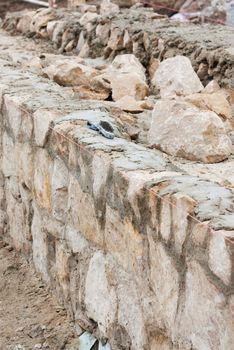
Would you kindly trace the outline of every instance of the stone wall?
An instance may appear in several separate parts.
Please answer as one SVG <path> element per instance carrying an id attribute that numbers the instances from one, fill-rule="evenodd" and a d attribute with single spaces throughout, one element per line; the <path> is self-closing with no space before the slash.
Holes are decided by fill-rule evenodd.
<path id="1" fill-rule="evenodd" d="M 162 60 L 179 55 L 187 56 L 190 60 L 199 77 L 205 85 L 214 79 L 222 86 L 230 89 L 234 89 L 234 61 L 233 40 L 234 30 L 232 26 L 210 25 L 199 26 L 189 22 L 172 21 L 165 16 L 156 13 L 151 9 L 134 8 L 119 10 L 115 8 L 111 10 L 109 7 L 100 14 L 95 6 L 82 6 L 80 11 L 72 12 L 64 9 L 56 10 L 44 10 L 37 13 L 33 18 L 33 26 L 31 22 L 33 14 L 27 14 L 17 13 L 6 18 L 3 26 L 6 30 L 23 32 L 28 35 L 50 40 L 60 53 L 72 52 L 82 58 L 103 56 L 111 60 L 118 54 L 133 53 L 149 71 L 155 60 Z"/>
<path id="2" fill-rule="evenodd" d="M 232 189 L 223 187 L 214 182 L 189 175 L 174 165 L 160 152 L 132 142 L 120 128 L 107 105 L 97 101 L 82 101 L 72 98 L 68 90 L 48 80 L 19 68 L 5 57 L 0 59 L 1 155 L 1 235 L 17 249 L 27 255 L 52 291 L 57 294 L 78 328 L 89 332 L 115 350 L 198 349 L 226 350 L 233 348 L 234 295 L 233 240 L 234 236 L 233 213 L 234 196 Z M 87 127 L 87 121 L 108 120 L 114 127 L 117 136 L 112 140 L 108 140 Z"/>

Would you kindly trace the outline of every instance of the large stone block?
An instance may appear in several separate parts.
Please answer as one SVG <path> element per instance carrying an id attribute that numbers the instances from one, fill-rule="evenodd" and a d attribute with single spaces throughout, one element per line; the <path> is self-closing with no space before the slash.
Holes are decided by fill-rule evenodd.
<path id="1" fill-rule="evenodd" d="M 181 100 L 161 100 L 156 103 L 148 136 L 149 144 L 169 154 L 195 161 L 201 161 L 207 163 L 212 163 L 219 162 L 227 158 L 232 153 L 232 143 L 226 132 L 224 125 L 220 118 L 213 112 L 200 110 Z"/>
<path id="2" fill-rule="evenodd" d="M 108 277 L 106 267 L 106 260 L 104 254 L 100 252 L 95 253 L 90 262 L 86 280 L 85 293 L 85 303 L 87 311 L 88 316 L 97 322 L 100 330 L 103 336 L 107 336 L 109 330 L 114 322 L 116 316 L 117 308 L 117 301 L 116 294 L 114 286 L 111 286 L 108 281 Z"/>

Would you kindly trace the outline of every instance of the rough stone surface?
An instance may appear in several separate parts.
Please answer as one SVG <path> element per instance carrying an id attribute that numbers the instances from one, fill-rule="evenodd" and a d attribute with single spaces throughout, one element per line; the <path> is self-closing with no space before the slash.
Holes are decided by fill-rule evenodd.
<path id="1" fill-rule="evenodd" d="M 162 98 L 172 98 L 178 96 L 184 96 L 188 95 L 202 91 L 203 87 L 198 77 L 194 71 L 190 62 L 188 58 L 183 56 L 175 56 L 177 57 L 167 59 L 160 63 L 158 68 L 155 73 L 153 80 L 153 84 L 160 90 L 160 94 Z"/>
<path id="2" fill-rule="evenodd" d="M 201 161 L 207 163 L 213 163 L 221 161 L 227 158 L 230 154 L 232 150 L 232 146 L 230 138 L 227 135 L 223 124 L 220 118 L 213 112 L 199 110 L 188 104 L 180 100 L 162 100 L 157 102 L 154 109 L 151 125 L 149 132 L 148 139 L 150 145 L 160 149 L 169 154 L 192 160 Z"/>

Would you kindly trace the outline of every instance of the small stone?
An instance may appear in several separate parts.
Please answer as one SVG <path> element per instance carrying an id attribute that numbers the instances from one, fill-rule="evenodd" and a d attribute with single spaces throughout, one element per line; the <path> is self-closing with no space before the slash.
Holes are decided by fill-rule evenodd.
<path id="1" fill-rule="evenodd" d="M 112 62 L 111 67 L 107 70 L 111 71 L 115 71 L 123 73 L 136 73 L 146 82 L 145 69 L 138 59 L 137 59 L 135 55 L 131 54 L 122 54 L 124 55 L 119 55 L 115 57 L 115 58 Z"/>
<path id="2" fill-rule="evenodd" d="M 144 98 L 148 95 L 148 91 L 149 91 L 148 87 L 144 80 L 136 73 L 121 73 L 117 74 L 115 73 L 111 73 L 113 74 L 108 74 L 107 79 L 110 81 L 112 90 L 112 97 L 115 102 L 125 96 L 130 96 L 134 98 L 136 100 L 144 100 Z"/>
<path id="3" fill-rule="evenodd" d="M 128 112 L 139 112 L 143 111 L 143 108 L 141 107 L 141 103 L 140 101 L 136 101 L 132 96 L 124 96 L 115 103 L 116 106 L 121 109 Z"/>

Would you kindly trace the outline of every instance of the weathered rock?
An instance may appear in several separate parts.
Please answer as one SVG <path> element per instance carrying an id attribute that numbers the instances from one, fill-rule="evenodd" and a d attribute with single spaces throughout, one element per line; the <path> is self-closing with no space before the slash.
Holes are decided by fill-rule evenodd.
<path id="1" fill-rule="evenodd" d="M 103 15 L 115 14 L 119 12 L 119 6 L 111 2 L 111 0 L 102 0 L 101 4 L 100 5 L 100 14 Z"/>
<path id="2" fill-rule="evenodd" d="M 51 130 L 51 122 L 60 116 L 62 115 L 59 111 L 55 111 L 39 109 L 39 110 L 35 112 L 33 116 L 34 128 L 35 141 L 38 146 L 43 147 L 45 144 L 48 135 Z"/>
<path id="3" fill-rule="evenodd" d="M 89 25 L 91 23 L 97 19 L 98 18 L 98 14 L 91 12 L 86 12 L 79 20 L 80 25 L 85 28 L 88 29 L 90 28 Z"/>
<path id="4" fill-rule="evenodd" d="M 57 15 L 56 12 L 50 9 L 44 9 L 37 11 L 33 17 L 30 26 L 30 30 L 31 32 L 42 33 L 47 26 L 50 21 L 53 21 L 57 19 Z M 47 32 L 46 30 L 46 34 L 47 36 Z"/>
<path id="5" fill-rule="evenodd" d="M 109 39 L 110 33 L 110 24 L 108 23 L 104 23 L 106 24 L 98 24 L 96 28 L 96 35 L 100 41 L 103 46 L 107 45 Z"/>
<path id="6" fill-rule="evenodd" d="M 30 31 L 30 27 L 32 19 L 35 13 L 35 11 L 28 12 L 28 10 L 24 15 L 23 13 L 17 25 L 17 29 L 19 32 L 26 33 Z"/>
<path id="7" fill-rule="evenodd" d="M 177 56 L 172 58 L 169 58 L 161 62 L 152 80 L 153 84 L 160 90 L 160 94 L 162 98 L 174 97 L 179 96 L 184 96 L 199 92 L 203 90 L 203 87 L 198 77 L 193 69 L 190 61 L 187 57 L 183 56 Z"/>
<path id="8" fill-rule="evenodd" d="M 44 74 L 45 74 L 51 79 L 52 79 L 59 84 L 63 86 L 72 86 L 85 85 L 89 85 L 92 78 L 97 75 L 97 74 L 96 70 L 90 67 L 83 65 L 79 63 L 78 64 L 76 60 L 70 60 L 72 61 L 67 60 L 69 61 L 64 61 L 64 63 L 59 63 L 56 65 L 51 65 L 48 67 L 44 69 Z"/>
<path id="9" fill-rule="evenodd" d="M 162 100 L 156 103 L 149 132 L 148 139 L 151 146 L 158 148 L 169 154 L 191 160 L 201 161 L 207 163 L 218 162 L 228 158 L 232 151 L 231 141 L 227 135 L 223 124 L 220 118 L 213 112 L 199 110 L 187 103 L 179 100 Z"/>
<path id="10" fill-rule="evenodd" d="M 117 107 L 125 111 L 132 112 L 139 112 L 143 111 L 143 108 L 141 107 L 141 103 L 140 101 L 136 101 L 132 96 L 128 96 L 126 95 L 118 100 L 115 104 Z"/>
<path id="11" fill-rule="evenodd" d="M 219 291 L 214 284 L 211 283 L 200 265 L 194 261 L 189 263 L 186 275 L 185 303 L 181 317 L 186 327 L 182 326 L 179 331 L 180 336 L 185 335 L 189 342 L 189 344 L 198 349 L 221 349 L 223 350 L 232 347 L 233 341 L 233 332 L 229 331 L 232 320 L 229 310 L 226 306 L 225 298 L 224 294 Z M 196 332 L 193 331 L 195 326 Z M 211 338 L 208 334 L 212 334 Z M 183 344 L 180 345 L 183 349 Z"/>
<path id="12" fill-rule="evenodd" d="M 210 93 L 211 94 L 203 93 L 190 95 L 186 97 L 186 101 L 187 101 L 193 104 L 197 107 L 201 109 L 210 110 L 214 112 L 220 116 L 225 119 L 231 119 L 232 117 L 232 110 L 230 105 L 224 92 L 222 91 L 218 91 L 220 92 Z"/>
<path id="13" fill-rule="evenodd" d="M 116 27 L 112 27 L 111 30 L 110 36 L 107 44 L 107 48 L 111 50 L 109 51 L 117 51 L 122 49 L 123 47 L 123 43 L 124 33 L 120 28 Z"/>
<path id="14" fill-rule="evenodd" d="M 111 65 L 108 69 L 107 71 L 115 71 L 123 73 L 136 73 L 146 82 L 145 69 L 137 58 L 132 54 L 122 54 L 124 55 L 120 55 L 116 56 Z"/>
<path id="15" fill-rule="evenodd" d="M 223 231 L 212 231 L 211 233 L 211 237 L 209 247 L 209 266 L 213 273 L 217 275 L 224 283 L 228 285 L 230 283 L 232 264 L 231 265 L 231 260 L 228 249 L 228 245 L 231 243 L 225 238 L 228 238 L 228 234 Z"/>
<path id="16" fill-rule="evenodd" d="M 89 269 L 87 274 L 85 290 L 85 303 L 87 310 L 88 316 L 97 322 L 101 331 L 102 335 L 107 336 L 107 332 L 110 327 L 114 321 L 117 309 L 117 304 L 116 293 L 113 287 L 111 287 L 108 281 L 108 277 L 106 267 L 106 263 L 105 256 L 100 252 L 95 253 L 90 262 Z M 99 307 L 101 301 L 102 308 Z"/>
<path id="17" fill-rule="evenodd" d="M 134 98 L 136 100 L 143 100 L 148 94 L 149 89 L 145 81 L 136 73 L 119 73 L 115 72 L 111 71 L 113 72 L 107 72 L 100 76 L 100 78 L 104 79 L 104 80 L 109 82 L 112 90 L 112 97 L 115 102 L 125 96 L 130 96 Z"/>

